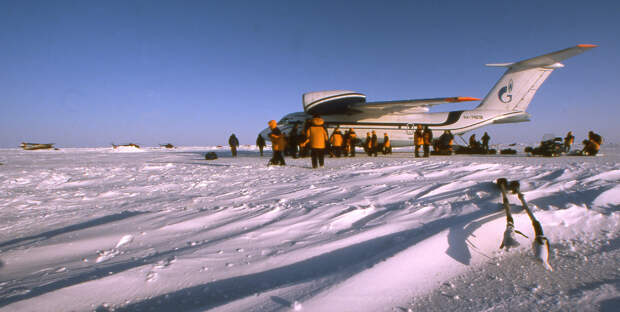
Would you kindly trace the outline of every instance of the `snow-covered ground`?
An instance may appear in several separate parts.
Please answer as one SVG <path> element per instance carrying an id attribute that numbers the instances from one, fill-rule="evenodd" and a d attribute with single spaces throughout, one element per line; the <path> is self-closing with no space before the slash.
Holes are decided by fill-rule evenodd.
<path id="1" fill-rule="evenodd" d="M 389 156 L 327 159 L 325 169 L 310 170 L 310 159 L 287 159 L 286 167 L 266 167 L 270 152 L 261 158 L 255 148 L 244 146 L 234 159 L 227 148 L 205 147 L 122 149 L 101 148 L 40 151 L 0 149 L 0 311 L 319 311 L 617 311 L 620 301 L 620 148 L 604 148 L 598 157 L 457 156 L 416 159 L 402 150 Z M 553 272 L 547 270 L 532 256 L 532 227 L 516 196 L 510 196 L 516 227 L 530 238 L 518 236 L 521 246 L 508 252 L 499 248 L 506 224 L 499 193 L 493 182 L 500 177 L 521 181 L 524 194 L 550 241 Z M 205 152 L 218 152 L 218 160 L 204 160 Z"/>

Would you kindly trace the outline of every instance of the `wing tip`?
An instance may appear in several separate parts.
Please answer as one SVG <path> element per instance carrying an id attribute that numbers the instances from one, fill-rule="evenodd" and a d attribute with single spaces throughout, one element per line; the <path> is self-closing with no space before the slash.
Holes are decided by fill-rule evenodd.
<path id="1" fill-rule="evenodd" d="M 481 100 L 479 98 L 469 97 L 452 97 L 454 98 L 449 98 L 447 101 L 452 103 L 468 101 L 477 101 Z"/>
<path id="2" fill-rule="evenodd" d="M 593 48 L 598 47 L 598 45 L 592 44 L 578 44 L 577 47 L 582 48 Z"/>

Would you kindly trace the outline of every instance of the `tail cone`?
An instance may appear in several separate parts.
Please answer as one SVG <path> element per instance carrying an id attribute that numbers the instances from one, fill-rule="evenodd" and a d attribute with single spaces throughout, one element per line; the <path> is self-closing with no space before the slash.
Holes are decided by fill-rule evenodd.
<path id="1" fill-rule="evenodd" d="M 549 263 L 549 252 L 550 248 L 548 240 L 543 236 L 537 236 L 534 241 L 533 245 L 535 256 L 538 260 L 540 260 L 545 268 L 550 271 L 553 271 L 553 269 Z"/>

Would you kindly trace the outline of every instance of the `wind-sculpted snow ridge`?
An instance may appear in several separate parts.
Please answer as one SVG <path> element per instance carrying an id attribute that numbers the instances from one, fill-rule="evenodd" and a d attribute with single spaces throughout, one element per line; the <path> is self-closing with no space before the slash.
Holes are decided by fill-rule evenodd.
<path id="1" fill-rule="evenodd" d="M 529 158 L 524 156 L 460 156 L 413 159 L 411 153 L 399 152 L 384 157 L 328 158 L 324 169 L 310 170 L 310 159 L 287 159 L 286 167 L 267 167 L 268 156 L 260 158 L 255 148 L 241 148 L 238 157 L 232 158 L 227 148 L 144 148 L 142 153 L 110 153 L 111 148 L 69 149 L 31 153 L 18 150 L 0 150 L 0 183 L 0 311 L 301 311 L 520 310 L 605 309 L 617 304 L 620 292 L 620 256 L 618 238 L 620 223 L 620 152 L 606 149 L 600 157 Z M 530 238 L 517 236 L 522 246 L 508 252 L 498 249 L 506 225 L 499 192 L 493 182 L 500 177 L 521 181 L 521 188 L 551 243 L 553 272 L 546 271 L 531 255 L 532 227 L 516 196 L 510 198 L 517 228 Z M 218 160 L 204 160 L 207 151 L 216 151 Z"/>

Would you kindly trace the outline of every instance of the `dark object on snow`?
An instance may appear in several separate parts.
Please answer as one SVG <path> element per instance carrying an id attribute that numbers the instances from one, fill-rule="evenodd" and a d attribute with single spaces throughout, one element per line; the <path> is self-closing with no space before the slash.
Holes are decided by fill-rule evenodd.
<path id="1" fill-rule="evenodd" d="M 21 144 L 21 148 L 25 150 L 30 150 L 49 149 L 56 149 L 53 147 L 54 143 L 43 143 L 45 144 L 39 143 L 32 143 L 22 142 Z"/>
<path id="2" fill-rule="evenodd" d="M 209 152 L 205 154 L 205 159 L 208 160 L 214 160 L 218 158 L 217 154 L 214 152 Z"/>
<path id="3" fill-rule="evenodd" d="M 553 269 L 549 263 L 550 249 L 549 241 L 544 235 L 542 227 L 540 223 L 535 217 L 532 211 L 528 206 L 523 194 L 520 190 L 520 183 L 517 181 L 512 181 L 508 182 L 506 178 L 498 178 L 496 183 L 500 190 L 502 195 L 503 206 L 506 214 L 507 225 L 500 248 L 504 248 L 508 251 L 511 247 L 515 247 L 519 245 L 515 238 L 515 233 L 520 234 L 527 238 L 524 234 L 514 229 L 514 223 L 510 209 L 510 205 L 507 196 L 508 190 L 517 195 L 522 204 L 523 208 L 527 213 L 531 221 L 534 230 L 535 236 L 532 246 L 534 250 L 535 257 L 540 261 L 547 270 L 553 271 Z"/>
<path id="4" fill-rule="evenodd" d="M 485 151 L 480 145 L 476 146 L 473 148 L 468 146 L 456 145 L 453 147 L 455 155 L 456 154 L 468 154 L 485 155 L 490 154 L 488 155 L 493 155 L 497 154 L 497 150 L 495 149 L 489 149 Z"/>
<path id="5" fill-rule="evenodd" d="M 508 149 L 504 149 L 500 150 L 500 154 L 503 155 L 514 155 L 518 152 L 517 151 L 513 149 L 507 148 Z"/>
<path id="6" fill-rule="evenodd" d="M 524 149 L 525 152 L 532 155 L 538 155 L 548 157 L 553 157 L 560 156 L 564 148 L 562 142 L 562 138 L 557 137 L 549 140 L 542 141 L 538 147 L 529 147 L 529 146 Z"/>
<path id="7" fill-rule="evenodd" d="M 160 146 L 166 148 L 170 149 L 175 148 L 174 145 L 170 144 L 172 143 L 168 143 L 166 144 L 160 144 Z"/>
<path id="8" fill-rule="evenodd" d="M 119 145 L 112 144 L 113 148 L 113 149 L 117 149 L 119 147 L 132 147 L 140 149 L 139 148 L 141 147 L 137 144 L 133 143 L 127 143 L 129 144 Z"/>

